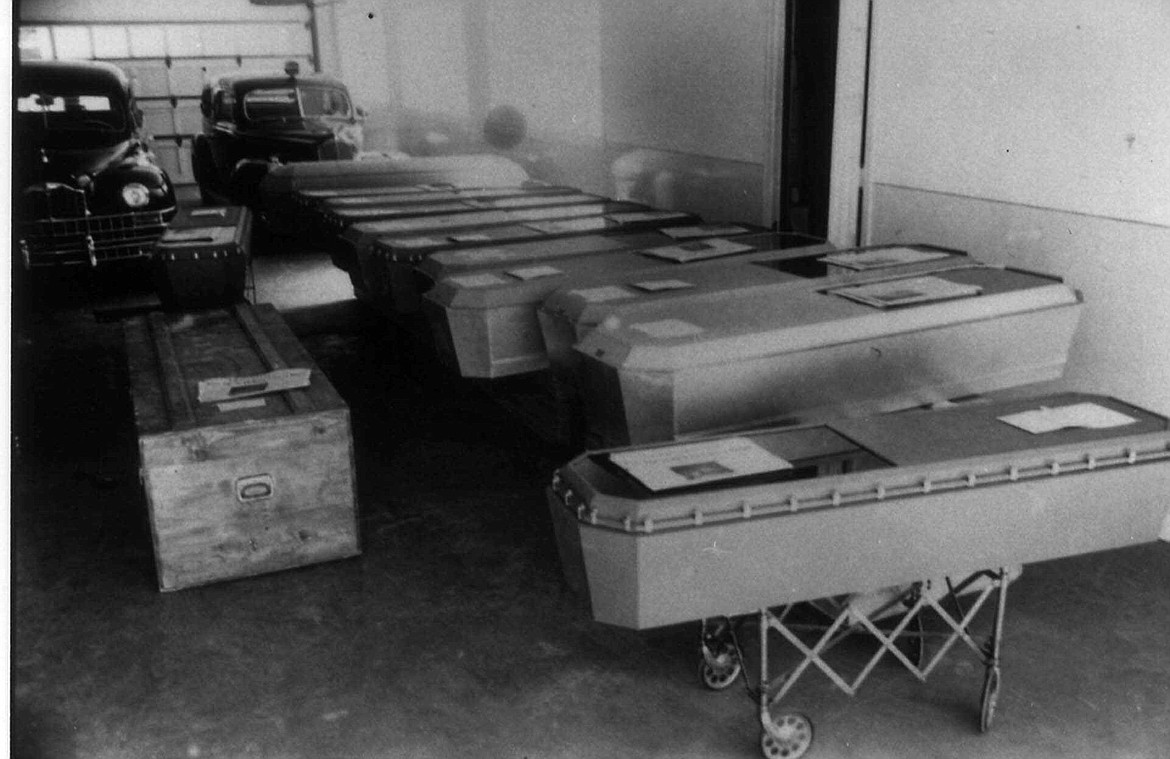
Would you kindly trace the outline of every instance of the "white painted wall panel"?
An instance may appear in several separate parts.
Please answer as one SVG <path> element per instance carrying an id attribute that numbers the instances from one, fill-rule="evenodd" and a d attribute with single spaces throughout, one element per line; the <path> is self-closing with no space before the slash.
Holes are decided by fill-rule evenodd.
<path id="1" fill-rule="evenodd" d="M 611 141 L 745 162 L 759 162 L 764 154 L 768 120 L 765 82 L 771 2 L 761 0 L 606 0 L 602 5 L 602 72 L 606 137 Z"/>
<path id="2" fill-rule="evenodd" d="M 1160 0 L 1125 0 L 1109 4 L 1086 0 L 929 0 L 875 0 L 872 34 L 863 242 L 924 241 L 962 248 L 989 261 L 1056 274 L 1082 291 L 1086 305 L 1064 381 L 1074 388 L 1111 393 L 1170 415 L 1170 54 L 1170 4 Z M 837 185 L 837 195 L 856 194 L 856 186 Z"/>
<path id="3" fill-rule="evenodd" d="M 1028 0 L 901 0 L 875 3 L 870 86 L 869 157 L 871 180 L 1123 219 L 1170 224 L 1170 4 L 1162 0 Z"/>

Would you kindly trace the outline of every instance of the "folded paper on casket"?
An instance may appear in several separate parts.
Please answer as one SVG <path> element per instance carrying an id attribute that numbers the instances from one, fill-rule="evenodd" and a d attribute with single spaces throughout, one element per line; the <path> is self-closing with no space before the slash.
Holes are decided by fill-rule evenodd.
<path id="1" fill-rule="evenodd" d="M 1136 419 L 1095 403 L 1084 402 L 1058 407 L 1043 407 L 1000 417 L 999 420 L 1033 434 L 1040 434 L 1070 428 L 1104 429 L 1136 423 Z"/>
<path id="2" fill-rule="evenodd" d="M 769 452 L 747 437 L 735 437 L 702 442 L 615 452 L 610 454 L 610 461 L 623 469 L 649 489 L 655 491 L 793 468 L 791 463 Z"/>
<path id="3" fill-rule="evenodd" d="M 305 387 L 310 385 L 311 370 L 307 368 L 282 368 L 264 374 L 240 377 L 219 377 L 198 381 L 198 398 L 201 403 L 216 403 Z"/>

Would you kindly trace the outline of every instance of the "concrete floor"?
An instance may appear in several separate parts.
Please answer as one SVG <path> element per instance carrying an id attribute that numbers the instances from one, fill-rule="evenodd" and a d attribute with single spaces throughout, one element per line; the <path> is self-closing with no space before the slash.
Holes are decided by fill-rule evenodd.
<path id="1" fill-rule="evenodd" d="M 257 258 L 257 299 L 276 304 L 352 408 L 363 552 L 359 558 L 167 594 L 157 592 L 143 496 L 137 486 L 135 441 L 118 323 L 97 321 L 89 310 L 69 306 L 36 314 L 16 329 L 14 373 L 12 755 L 24 759 L 151 759 L 178 758 L 352 759 L 477 757 L 531 759 L 759 756 L 756 708 L 742 685 L 712 693 L 697 683 L 697 624 L 639 633 L 595 624 L 562 583 L 542 488 L 570 452 L 551 449 L 474 385 L 447 374 L 429 355 L 349 298 L 348 282 L 321 254 L 286 250 Z M 977 728 L 982 671 L 974 655 L 955 651 L 925 684 L 887 659 L 852 699 L 815 673 L 802 680 L 785 704 L 812 717 L 817 732 L 812 757 L 966 758 L 1170 757 L 1170 544 L 1157 544 L 1029 566 L 1009 594 L 1001 692 L 993 729 L 982 735 Z M 862 639 L 840 650 L 855 665 L 870 649 Z M 756 658 L 751 627 L 744 635 L 750 669 Z"/>

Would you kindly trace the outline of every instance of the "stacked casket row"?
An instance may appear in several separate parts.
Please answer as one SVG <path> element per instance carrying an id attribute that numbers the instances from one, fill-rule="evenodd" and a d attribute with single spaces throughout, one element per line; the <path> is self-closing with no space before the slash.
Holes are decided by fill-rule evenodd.
<path id="1" fill-rule="evenodd" d="M 610 199 L 503 170 L 456 177 L 450 182 L 411 183 L 417 172 L 377 176 L 371 169 L 328 185 L 320 168 L 303 177 L 276 170 L 266 183 L 336 244 L 338 264 L 349 271 L 359 295 L 434 347 L 439 359 L 466 378 L 493 380 L 539 375 L 563 418 L 572 420 L 573 444 L 609 445 L 661 441 L 743 427 L 901 409 L 1061 377 L 1081 308 L 1080 295 L 1055 277 L 987 265 L 956 251 L 923 244 L 836 250 L 823 240 L 736 223 L 707 222 L 685 212 Z"/>

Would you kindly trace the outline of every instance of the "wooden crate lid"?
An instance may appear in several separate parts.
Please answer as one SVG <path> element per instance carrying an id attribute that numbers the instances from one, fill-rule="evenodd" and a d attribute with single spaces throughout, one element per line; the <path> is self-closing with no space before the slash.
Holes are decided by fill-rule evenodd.
<path id="1" fill-rule="evenodd" d="M 123 322 L 138 432 L 142 435 L 278 418 L 346 408 L 346 404 L 271 304 L 240 303 L 229 308 L 174 314 L 155 312 Z M 246 377 L 286 368 L 310 368 L 310 385 L 305 388 L 260 395 L 264 402 L 236 403 L 226 406 L 198 401 L 199 381 L 222 377 Z"/>

